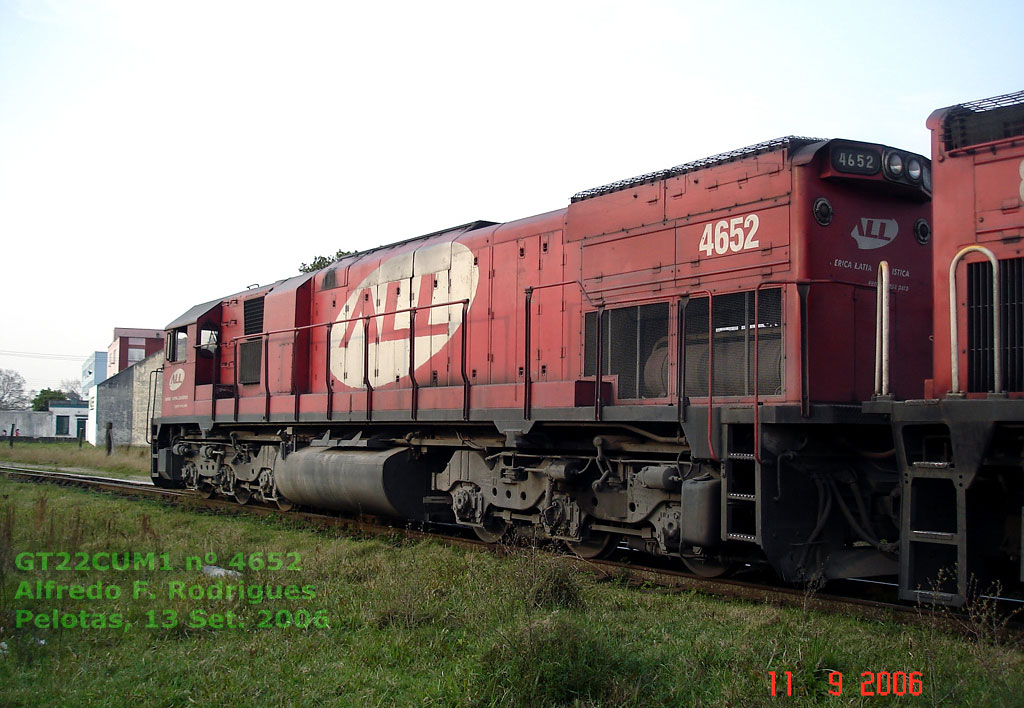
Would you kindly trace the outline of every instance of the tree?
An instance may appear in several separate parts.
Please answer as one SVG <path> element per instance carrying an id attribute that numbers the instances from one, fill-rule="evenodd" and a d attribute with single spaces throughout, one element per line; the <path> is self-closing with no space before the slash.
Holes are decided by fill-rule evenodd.
<path id="1" fill-rule="evenodd" d="M 320 255 L 315 257 L 309 264 L 303 263 L 300 266 L 300 272 L 307 273 L 318 271 L 345 257 L 354 253 L 353 251 L 347 251 L 340 249 L 332 256 L 326 256 Z"/>
<path id="2" fill-rule="evenodd" d="M 48 410 L 49 401 L 59 400 L 57 401 L 68 400 L 64 392 L 59 390 L 52 390 L 48 388 L 43 388 L 32 400 L 32 410 L 37 411 L 44 411 Z"/>
<path id="3" fill-rule="evenodd" d="M 62 379 L 60 383 L 60 390 L 66 394 L 68 400 L 76 401 L 80 401 L 84 400 L 82 393 L 81 381 L 73 379 Z"/>
<path id="4" fill-rule="evenodd" d="M 0 369 L 0 410 L 21 410 L 27 408 L 29 399 L 25 394 L 25 379 L 16 370 Z"/>

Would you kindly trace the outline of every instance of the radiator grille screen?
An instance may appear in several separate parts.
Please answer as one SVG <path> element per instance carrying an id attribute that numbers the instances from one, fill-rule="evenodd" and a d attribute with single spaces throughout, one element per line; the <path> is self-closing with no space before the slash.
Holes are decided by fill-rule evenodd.
<path id="1" fill-rule="evenodd" d="M 604 311 L 602 317 L 602 375 L 618 377 L 616 394 L 619 399 L 654 398 L 668 396 L 668 329 L 669 307 L 667 302 L 620 308 Z M 596 371 L 597 337 L 597 312 L 585 314 L 584 351 L 584 375 L 594 376 Z"/>
<path id="2" fill-rule="evenodd" d="M 758 360 L 757 388 L 759 395 L 782 394 L 782 332 L 781 289 L 763 289 L 758 296 L 758 312 L 755 318 L 753 292 L 733 293 L 715 296 L 713 302 L 712 343 L 714 396 L 750 396 L 754 390 L 754 358 L 755 330 L 757 330 Z M 685 350 L 684 395 L 692 397 L 707 397 L 709 356 L 708 337 L 708 298 L 700 298 L 688 301 L 685 313 Z"/>
<path id="3" fill-rule="evenodd" d="M 967 264 L 967 321 L 968 392 L 987 392 L 994 390 L 992 311 L 992 284 L 990 264 L 986 261 Z M 1001 310 L 999 314 L 1002 332 L 1001 359 L 1005 391 L 1024 392 L 1024 258 L 999 260 Z"/>
<path id="4" fill-rule="evenodd" d="M 262 365 L 262 341 L 258 340 L 243 342 L 239 344 L 239 361 L 238 380 L 240 384 L 256 384 L 260 382 Z"/>
<path id="5" fill-rule="evenodd" d="M 258 297 L 244 301 L 244 335 L 260 334 L 263 330 L 264 308 L 264 297 Z"/>
<path id="6" fill-rule="evenodd" d="M 943 131 L 943 141 L 947 151 L 1011 137 L 1024 135 L 1024 91 L 960 105 L 949 112 L 944 120 Z"/>

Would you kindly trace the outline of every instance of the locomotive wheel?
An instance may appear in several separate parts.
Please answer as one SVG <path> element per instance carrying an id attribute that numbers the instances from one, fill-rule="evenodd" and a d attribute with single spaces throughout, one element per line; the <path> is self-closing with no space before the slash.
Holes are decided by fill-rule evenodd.
<path id="1" fill-rule="evenodd" d="M 289 511 L 293 509 L 294 505 L 292 502 L 279 493 L 278 494 L 275 502 L 279 510 L 284 511 Z"/>
<path id="2" fill-rule="evenodd" d="M 503 519 L 490 519 L 484 527 L 472 526 L 474 532 L 481 541 L 491 544 L 500 542 L 508 532 L 509 528 L 509 523 Z"/>
<path id="3" fill-rule="evenodd" d="M 569 549 L 576 555 L 584 559 L 597 559 L 609 555 L 618 545 L 619 535 L 605 532 L 591 532 L 587 538 L 580 542 L 565 542 Z"/>
<path id="4" fill-rule="evenodd" d="M 201 483 L 196 487 L 200 497 L 204 499 L 208 499 L 212 497 L 214 493 L 214 489 L 212 485 Z"/>
<path id="5" fill-rule="evenodd" d="M 245 505 L 249 503 L 252 497 L 252 492 L 248 489 L 239 487 L 234 490 L 234 495 L 236 502 L 240 505 Z"/>
<path id="6" fill-rule="evenodd" d="M 689 558 L 683 557 L 682 559 L 684 564 L 688 570 L 699 577 L 708 578 L 716 578 L 724 575 L 731 569 L 727 565 L 704 558 Z"/>

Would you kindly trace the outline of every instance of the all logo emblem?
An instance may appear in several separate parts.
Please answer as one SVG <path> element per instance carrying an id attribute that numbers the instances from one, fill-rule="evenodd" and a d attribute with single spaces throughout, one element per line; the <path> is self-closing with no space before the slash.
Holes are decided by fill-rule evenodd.
<path id="1" fill-rule="evenodd" d="M 408 377 L 410 357 L 409 344 L 411 313 L 398 311 L 416 307 L 414 367 L 418 370 L 443 350 L 462 324 L 463 304 L 429 307 L 464 300 L 472 304 L 478 284 L 478 269 L 471 251 L 461 243 L 449 242 L 427 247 L 393 257 L 383 262 L 353 290 L 337 316 L 330 343 L 331 371 L 339 381 L 351 388 L 365 388 L 364 379 L 376 388 Z M 365 329 L 369 330 L 368 375 L 364 377 Z M 417 377 L 421 383 L 426 383 L 426 377 Z"/>
<path id="2" fill-rule="evenodd" d="M 863 250 L 880 248 L 894 241 L 898 233 L 898 225 L 895 219 L 861 218 L 860 223 L 853 228 L 851 235 L 857 243 L 859 249 Z"/>
<path id="3" fill-rule="evenodd" d="M 183 368 L 177 368 L 172 374 L 169 381 L 169 388 L 172 392 L 178 390 L 184 383 L 186 376 Z"/>

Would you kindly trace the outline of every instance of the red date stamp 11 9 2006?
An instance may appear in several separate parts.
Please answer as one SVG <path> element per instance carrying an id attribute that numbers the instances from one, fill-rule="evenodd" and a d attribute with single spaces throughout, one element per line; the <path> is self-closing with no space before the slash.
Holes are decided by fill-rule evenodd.
<path id="1" fill-rule="evenodd" d="M 923 691 L 923 673 L 919 671 L 906 672 L 902 671 L 891 672 L 885 671 L 862 671 L 860 675 L 860 696 L 921 696 Z M 782 695 L 793 696 L 793 681 L 792 672 L 786 670 L 777 676 L 775 671 L 768 671 L 771 696 Z M 844 694 L 844 674 L 838 671 L 829 671 L 827 675 L 830 695 L 839 696 Z"/>

